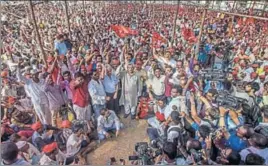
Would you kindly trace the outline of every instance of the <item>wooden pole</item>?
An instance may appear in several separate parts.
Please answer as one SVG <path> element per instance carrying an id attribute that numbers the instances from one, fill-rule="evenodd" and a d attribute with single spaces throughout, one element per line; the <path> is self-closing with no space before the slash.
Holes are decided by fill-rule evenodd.
<path id="1" fill-rule="evenodd" d="M 254 1 L 249 13 L 249 15 L 253 15 L 253 12 L 256 1 Z"/>
<path id="2" fill-rule="evenodd" d="M 83 0 L 83 6 L 84 16 L 86 19 L 86 14 L 85 5 L 85 1 Z"/>
<path id="3" fill-rule="evenodd" d="M 231 11 L 232 13 L 235 8 L 235 6 L 237 2 L 238 1 L 234 1 L 233 6 Z"/>
<path id="4" fill-rule="evenodd" d="M 198 38 L 197 46 L 196 50 L 197 49 L 196 53 L 195 57 L 196 55 L 196 59 L 198 57 L 199 53 L 201 39 L 203 31 L 204 23 L 207 12 L 207 9 L 204 9 L 201 20 L 201 24 Z"/>
<path id="5" fill-rule="evenodd" d="M 267 6 L 266 1 L 265 1 L 263 5 L 262 14 L 260 15 L 264 16 L 265 10 Z"/>
<path id="6" fill-rule="evenodd" d="M 173 34 L 171 43 L 171 47 L 172 47 L 175 39 L 176 27 L 176 25 L 178 14 L 180 4 L 180 0 L 178 0 L 177 3 L 177 9 L 175 13 L 174 22 L 173 31 L 172 35 Z"/>
<path id="7" fill-rule="evenodd" d="M 234 17 L 236 16 L 233 15 L 231 20 L 231 24 L 229 28 L 230 28 L 228 34 L 230 37 L 232 35 L 233 27 Z M 236 1 L 234 1 L 234 3 L 232 7 L 231 11 L 233 11 L 236 4 Z"/>
<path id="8" fill-rule="evenodd" d="M 40 36 L 37 25 L 36 21 L 33 7 L 32 0 L 29 0 L 29 8 L 33 22 L 34 26 L 34 29 L 35 31 L 38 44 L 41 51 L 41 55 L 44 63 L 46 64 L 44 65 L 47 65 L 46 61 L 46 57 L 42 44 Z"/>
<path id="9" fill-rule="evenodd" d="M 69 35 L 70 40 L 71 38 L 71 33 L 69 20 L 68 9 L 68 5 L 66 0 L 64 1 L 65 3 L 65 10 L 66 22 L 68 29 Z"/>

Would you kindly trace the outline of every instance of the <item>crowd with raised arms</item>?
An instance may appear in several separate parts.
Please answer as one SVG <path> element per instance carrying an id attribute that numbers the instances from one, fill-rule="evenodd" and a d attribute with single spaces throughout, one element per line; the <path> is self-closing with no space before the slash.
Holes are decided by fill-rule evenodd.
<path id="1" fill-rule="evenodd" d="M 202 26 L 202 10 L 196 7 L 180 6 L 174 29 L 174 19 L 177 7 L 175 5 L 126 3 L 75 3 L 69 6 L 69 16 L 70 32 L 66 24 L 64 2 L 47 2 L 34 5 L 35 16 L 41 40 L 42 50 L 39 46 L 36 34 L 28 6 L 19 5 L 5 8 L 10 13 L 3 13 L 1 18 L 2 26 L 1 33 L 3 44 L 1 51 L 1 165 L 53 165 L 88 164 L 86 157 L 100 142 L 107 141 L 112 137 L 120 137 L 121 132 L 125 127 L 122 122 L 123 118 L 133 121 L 148 121 L 148 128 L 143 130 L 148 133 L 150 149 L 161 149 L 161 154 L 154 158 L 154 164 L 165 165 L 189 165 L 193 164 L 210 165 L 218 164 L 237 165 L 268 165 L 268 21 L 229 15 L 208 10 Z M 199 35 L 202 28 L 202 35 L 199 43 Z M 164 144 L 159 147 L 161 140 Z"/>

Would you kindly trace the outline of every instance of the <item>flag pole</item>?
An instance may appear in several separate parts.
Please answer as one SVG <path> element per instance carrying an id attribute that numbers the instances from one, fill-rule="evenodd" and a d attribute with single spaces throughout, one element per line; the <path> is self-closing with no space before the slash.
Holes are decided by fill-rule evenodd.
<path id="1" fill-rule="evenodd" d="M 45 65 L 47 65 L 46 60 L 46 56 L 42 45 L 40 36 L 37 25 L 35 16 L 33 6 L 32 0 L 29 0 L 29 8 L 31 15 L 34 26 L 34 28 L 36 35 L 37 40 L 41 53 L 42 58 Z"/>
<path id="2" fill-rule="evenodd" d="M 171 47 L 172 47 L 175 39 L 176 27 L 176 25 L 178 14 L 180 4 L 180 0 L 178 0 L 177 3 L 177 9 L 175 13 L 176 14 L 174 20 L 173 33 L 171 34 L 173 34 L 171 43 Z"/>

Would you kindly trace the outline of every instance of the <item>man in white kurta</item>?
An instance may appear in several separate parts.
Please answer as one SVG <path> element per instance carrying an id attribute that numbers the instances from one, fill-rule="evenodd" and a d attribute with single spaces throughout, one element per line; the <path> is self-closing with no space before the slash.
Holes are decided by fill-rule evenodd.
<path id="1" fill-rule="evenodd" d="M 135 119 L 136 115 L 136 108 L 138 101 L 138 97 L 140 96 L 141 92 L 139 81 L 140 81 L 138 77 L 135 73 L 134 71 L 134 67 L 132 64 L 128 64 L 127 69 L 127 71 L 120 71 L 120 67 L 123 67 L 121 66 L 120 65 L 119 70 L 118 74 L 120 78 L 122 81 L 122 92 L 121 97 L 119 103 L 120 105 L 124 105 L 125 111 L 125 116 L 124 116 L 126 119 L 131 112 L 131 118 L 134 119 Z"/>
<path id="2" fill-rule="evenodd" d="M 32 78 L 28 79 L 26 77 L 22 76 L 20 69 L 20 65 L 17 70 L 17 76 L 18 80 L 24 82 L 28 92 L 34 107 L 35 112 L 42 124 L 47 124 L 47 125 L 51 124 L 51 114 L 49 108 L 49 104 L 48 99 L 44 91 L 45 81 L 44 79 L 38 79 L 39 73 L 38 71 L 33 69 L 31 72 L 32 76 Z"/>

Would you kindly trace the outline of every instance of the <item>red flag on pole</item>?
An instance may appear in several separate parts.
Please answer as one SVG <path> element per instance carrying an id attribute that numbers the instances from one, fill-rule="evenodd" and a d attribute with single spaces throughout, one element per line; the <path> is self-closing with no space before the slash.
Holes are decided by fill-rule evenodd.
<path id="1" fill-rule="evenodd" d="M 120 25 L 111 25 L 111 29 L 115 32 L 118 37 L 123 38 L 127 36 L 128 35 L 137 35 L 138 33 L 138 31 L 136 30 L 131 29 L 131 28 Z"/>

